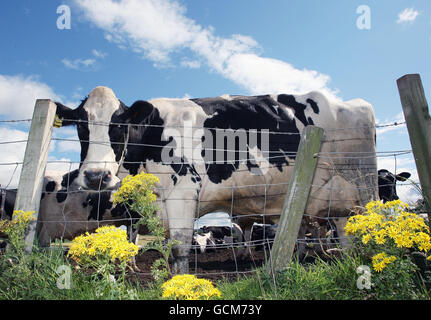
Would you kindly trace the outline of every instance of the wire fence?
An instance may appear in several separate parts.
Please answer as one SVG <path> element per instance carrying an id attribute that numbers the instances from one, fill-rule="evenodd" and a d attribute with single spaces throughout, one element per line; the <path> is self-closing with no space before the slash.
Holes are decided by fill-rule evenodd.
<path id="1" fill-rule="evenodd" d="M 178 245 L 190 250 L 191 272 L 197 275 L 218 276 L 247 274 L 270 259 L 273 237 L 268 237 L 267 228 L 276 227 L 289 182 L 282 179 L 284 172 L 293 169 L 296 152 L 287 152 L 280 150 L 271 150 L 269 155 L 259 162 L 260 169 L 270 170 L 269 179 L 265 176 L 252 179 L 241 179 L 241 174 L 251 170 L 245 166 L 237 166 L 240 159 L 228 160 L 213 160 L 191 159 L 194 166 L 205 166 L 199 171 L 202 187 L 196 195 L 190 192 L 196 189 L 196 185 L 169 184 L 157 186 L 154 191 L 158 195 L 157 202 L 163 223 L 175 225 L 174 221 L 184 219 L 179 216 L 166 216 L 166 207 L 170 201 L 196 201 L 197 205 L 193 220 L 194 235 L 206 222 L 208 226 L 229 226 L 230 232 L 225 239 L 219 239 L 219 244 L 206 244 L 206 253 L 201 253 L 201 246 L 196 242 Z M 308 203 L 324 204 L 318 210 L 309 204 L 305 213 L 296 246 L 302 257 L 329 256 L 328 249 L 336 248 L 345 237 L 337 227 L 339 220 L 356 212 L 350 210 L 365 204 L 364 199 L 375 199 L 380 187 L 377 183 L 377 168 L 375 160 L 384 159 L 384 164 L 389 164 L 388 159 L 393 163 L 393 174 L 398 173 L 399 159 L 412 158 L 412 150 L 371 152 L 330 150 L 319 152 L 317 170 L 325 171 L 325 182 L 314 179 Z M 63 172 L 47 173 L 44 183 L 38 223 L 38 237 L 42 246 L 47 246 L 55 239 L 70 239 L 87 231 L 93 231 L 102 225 L 109 224 L 129 226 L 137 222 L 137 217 L 132 213 L 124 210 L 116 216 L 111 197 L 115 190 L 83 190 L 77 182 L 76 170 L 83 164 L 79 161 L 50 159 L 46 168 L 62 166 Z M 17 181 L 23 163 L 22 159 L 0 162 L 1 182 L 1 219 L 10 218 L 10 210 L 16 191 L 13 181 Z M 210 182 L 205 170 L 209 164 L 222 164 L 233 170 L 231 178 L 236 183 L 220 184 Z M 325 143 L 333 143 L 333 135 L 340 131 L 397 127 L 406 123 L 394 123 L 367 127 L 328 129 Z M 164 177 L 163 181 L 169 181 L 173 171 L 166 172 L 166 165 L 188 165 L 187 161 L 181 159 L 173 162 L 165 163 L 149 173 Z M 68 142 L 107 145 L 107 141 L 95 140 L 84 140 L 54 136 L 52 142 Z M 148 143 L 113 142 L 108 145 L 122 145 L 125 149 L 134 146 L 150 148 L 162 148 L 166 146 Z M 25 145 L 26 139 L 8 139 L 0 142 L 0 149 Z M 130 131 L 130 124 L 94 122 L 64 119 L 80 123 L 89 123 L 96 126 L 127 126 Z M 219 151 L 237 153 L 246 152 L 249 156 L 250 150 L 207 148 L 211 152 Z M 398 188 L 418 188 L 419 184 L 415 181 L 398 183 Z M 31 120 L 1 120 L 0 125 L 13 125 L 32 121 Z M 271 135 L 299 136 L 299 132 L 281 132 L 267 131 Z M 146 161 L 123 161 L 122 165 L 137 165 L 146 167 Z M 262 228 L 261 238 L 253 237 L 253 228 Z M 341 176 L 348 183 L 344 185 L 337 184 L 334 176 Z M 165 126 L 142 124 L 132 124 L 136 126 L 166 128 Z M 239 236 L 234 224 L 242 226 L 243 237 Z M 224 213 L 224 218 L 217 218 L 216 206 Z M 110 161 L 93 161 L 106 167 Z M 338 140 L 349 139 L 348 134 L 341 134 Z M 124 168 L 118 172 L 123 176 L 129 173 Z M 151 275 L 151 272 L 137 272 L 138 275 Z M 212 130 L 227 130 L 218 128 L 206 128 Z M 215 254 L 208 254 L 210 250 L 215 250 Z M 217 267 L 210 267 L 212 262 Z M 242 160 L 250 160 L 248 156 Z"/>

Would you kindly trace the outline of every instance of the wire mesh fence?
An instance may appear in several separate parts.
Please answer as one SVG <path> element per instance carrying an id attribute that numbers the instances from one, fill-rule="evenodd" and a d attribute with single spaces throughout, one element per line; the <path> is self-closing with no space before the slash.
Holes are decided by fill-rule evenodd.
<path id="1" fill-rule="evenodd" d="M 271 258 L 270 248 L 275 238 L 268 236 L 266 227 L 276 227 L 289 182 L 278 179 L 234 179 L 238 175 L 251 170 L 246 166 L 237 166 L 237 158 L 231 162 L 225 160 L 199 161 L 203 159 L 191 159 L 193 165 L 221 164 L 235 168 L 232 174 L 235 184 L 211 184 L 205 178 L 205 169 L 200 172 L 205 191 L 191 196 L 190 190 L 195 190 L 196 186 L 175 185 L 175 196 L 172 196 L 173 185 L 158 185 L 154 191 L 158 197 L 156 203 L 162 213 L 170 201 L 197 201 L 197 207 L 193 218 L 194 234 L 203 233 L 203 226 L 227 227 L 231 230 L 217 243 L 205 244 L 206 254 L 201 251 L 202 246 L 196 242 L 178 245 L 190 250 L 191 273 L 208 276 L 219 276 L 248 274 Z M 393 165 L 391 170 L 395 175 L 398 171 L 400 159 L 412 159 L 412 150 L 371 152 L 326 150 L 318 153 L 318 169 L 326 172 L 326 182 L 312 182 L 309 203 L 326 203 L 319 210 L 310 205 L 304 215 L 296 246 L 302 257 L 331 256 L 328 250 L 336 248 L 345 237 L 339 228 L 339 220 L 355 213 L 354 208 L 365 204 L 363 200 L 374 198 L 382 185 L 377 184 L 377 168 L 375 160 L 384 159 L 387 165 L 389 158 Z M 56 239 L 70 240 L 87 231 L 93 231 L 103 225 L 130 226 L 137 222 L 137 216 L 126 210 L 117 215 L 112 200 L 113 190 L 84 190 L 77 182 L 77 171 L 83 162 L 64 159 L 48 161 L 38 221 L 38 238 L 42 247 L 47 246 Z M 16 191 L 16 184 L 23 162 L 8 161 L 0 162 L 2 172 L 1 191 L 1 218 L 6 219 L 11 217 L 11 202 Z M 258 164 L 261 169 L 274 169 L 273 174 L 292 168 L 295 162 L 296 152 L 275 151 Z M 52 142 L 68 142 L 106 145 L 106 141 L 62 137 L 54 136 Z M 183 158 L 176 162 L 160 163 L 159 169 L 149 172 L 157 176 L 171 176 L 173 172 L 164 170 L 163 165 L 173 165 L 183 166 L 188 164 Z M 146 143 L 131 143 L 126 141 L 110 142 L 109 145 L 120 145 L 126 149 L 133 146 L 159 148 L 163 146 Z M 0 142 L 0 147 L 15 147 L 27 143 L 26 139 L 7 139 Z M 122 161 L 122 168 L 117 174 L 122 177 L 129 173 L 123 166 L 136 165 L 145 168 L 146 162 Z M 398 188 L 413 188 L 420 191 L 419 182 L 412 180 L 398 183 Z M 360 127 L 327 130 L 326 143 L 332 143 L 331 133 L 343 131 L 364 129 Z M 90 122 L 94 126 L 127 126 L 130 131 L 130 124 L 116 123 Z M 0 126 L 21 123 L 29 123 L 30 120 L 2 120 Z M 165 214 L 160 216 L 165 225 L 174 224 L 173 220 L 183 218 L 170 216 L 168 221 Z M 402 126 L 406 123 L 393 123 L 368 128 L 375 129 Z M 239 154 L 242 150 L 210 148 L 211 152 L 221 151 Z M 290 136 L 300 134 L 297 132 L 267 132 L 272 135 Z M 217 201 L 212 197 L 205 197 L 205 194 L 222 194 L 222 201 Z M 222 218 L 210 209 L 218 206 L 224 214 Z M 336 176 L 340 176 L 349 183 L 345 185 L 337 184 Z M 253 227 L 262 229 L 260 237 L 253 236 Z M 242 226 L 242 236 L 234 229 L 236 225 Z M 134 124 L 134 126 L 167 127 L 144 124 Z M 212 268 L 210 264 L 221 261 L 222 265 Z M 58 172 L 50 172 L 51 167 L 64 169 Z M 110 162 L 100 161 L 101 168 Z M 136 272 L 141 275 L 150 275 L 150 272 Z M 88 121 L 64 119 L 78 123 Z M 215 250 L 215 254 L 207 255 L 210 250 Z M 252 209 L 250 203 L 259 204 Z M 341 134 L 341 140 L 349 136 Z M 217 127 L 210 130 L 222 130 Z"/>

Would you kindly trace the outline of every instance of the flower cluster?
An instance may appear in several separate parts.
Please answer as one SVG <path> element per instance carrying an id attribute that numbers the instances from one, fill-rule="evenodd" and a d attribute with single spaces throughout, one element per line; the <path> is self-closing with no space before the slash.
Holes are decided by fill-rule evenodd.
<path id="1" fill-rule="evenodd" d="M 99 259 L 114 262 L 118 259 L 121 262 L 125 262 L 129 260 L 138 253 L 138 246 L 128 241 L 126 231 L 112 226 L 104 226 L 97 229 L 95 233 L 89 234 L 88 232 L 84 235 L 79 236 L 73 239 L 68 254 L 70 257 L 79 263 L 91 265 L 93 261 Z"/>
<path id="2" fill-rule="evenodd" d="M 345 227 L 346 234 L 357 236 L 363 244 L 373 247 L 377 247 L 382 250 L 391 251 L 398 250 L 402 254 L 405 249 L 415 248 L 426 253 L 431 250 L 431 241 L 430 230 L 423 218 L 414 213 L 408 212 L 408 205 L 399 200 L 395 200 L 384 204 L 379 201 L 374 201 L 367 204 L 365 213 L 351 217 Z M 396 256 L 387 256 L 385 252 L 381 252 L 373 257 L 373 267 L 375 271 L 380 272 L 389 264 L 395 261 Z"/>
<path id="3" fill-rule="evenodd" d="M 0 223 L 0 230 L 1 232 L 5 232 L 6 234 L 11 233 L 14 229 L 21 228 L 26 228 L 30 222 L 35 220 L 35 219 L 34 215 L 33 217 L 34 211 L 15 210 L 13 213 L 12 220 L 1 220 Z"/>
<path id="4" fill-rule="evenodd" d="M 134 176 L 130 175 L 126 176 L 123 180 L 120 189 L 113 195 L 113 199 L 114 203 L 128 203 L 131 201 L 143 201 L 146 203 L 152 203 L 156 201 L 156 196 L 152 190 L 156 183 L 159 183 L 159 178 L 153 174 L 149 174 L 142 172 Z"/>
<path id="5" fill-rule="evenodd" d="M 397 258 L 394 256 L 393 255 L 389 256 L 384 252 L 380 252 L 382 253 L 377 254 L 372 257 L 372 261 L 374 269 L 378 272 L 380 272 L 389 264 L 395 261 Z"/>
<path id="6" fill-rule="evenodd" d="M 207 300 L 214 297 L 220 297 L 221 295 L 220 291 L 214 287 L 211 281 L 204 279 L 198 279 L 193 275 L 185 274 L 183 275 L 176 275 L 171 279 L 167 281 L 162 285 L 163 293 L 162 297 L 167 298 L 191 300 L 198 300 L 203 299 Z"/>

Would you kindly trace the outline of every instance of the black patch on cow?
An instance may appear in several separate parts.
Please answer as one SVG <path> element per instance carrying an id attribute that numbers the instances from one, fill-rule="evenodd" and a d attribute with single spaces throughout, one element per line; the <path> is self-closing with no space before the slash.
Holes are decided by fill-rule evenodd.
<path id="1" fill-rule="evenodd" d="M 318 106 L 316 102 L 310 98 L 305 101 L 309 104 L 310 104 L 310 105 L 312 108 L 314 112 L 314 113 L 319 114 L 319 110 L 320 111 Z"/>
<path id="2" fill-rule="evenodd" d="M 2 189 L 0 193 L 0 204 L 4 204 L 4 207 L 1 208 L 3 211 L 2 215 L 4 216 L 4 212 L 10 218 L 12 218 L 17 193 L 17 189 Z M 5 199 L 3 201 L 3 197 L 4 195 Z"/>
<path id="3" fill-rule="evenodd" d="M 87 101 L 88 97 L 86 97 L 76 109 L 71 109 L 65 106 L 58 102 L 55 102 L 57 106 L 56 113 L 63 121 L 62 126 L 77 125 L 77 132 L 80 140 L 81 148 L 81 159 L 80 166 L 81 166 L 87 155 L 89 143 L 89 135 L 88 118 L 86 110 L 85 111 L 84 106 Z"/>
<path id="4" fill-rule="evenodd" d="M 91 206 L 89 217 L 88 215 L 88 220 L 92 220 L 91 219 L 99 221 L 103 220 L 103 216 L 106 210 L 112 209 L 112 202 L 109 200 L 111 196 L 110 190 L 105 192 L 89 193 L 83 205 L 84 207 Z"/>
<path id="5" fill-rule="evenodd" d="M 173 181 L 174 187 L 178 181 L 178 180 L 177 176 L 173 174 L 172 176 L 171 174 L 171 178 Z"/>
<path id="6" fill-rule="evenodd" d="M 137 101 L 121 115 L 113 116 L 112 121 L 122 121 L 129 124 L 129 143 L 127 148 L 127 152 L 125 156 L 124 167 L 132 174 L 137 174 L 141 163 L 145 164 L 149 159 L 159 163 L 162 162 L 161 156 L 162 148 L 169 142 L 161 140 L 163 129 L 163 125 L 164 121 L 160 118 L 159 111 L 151 104 L 145 101 Z"/>
<path id="7" fill-rule="evenodd" d="M 160 115 L 158 110 L 151 103 L 144 101 L 137 101 L 127 110 L 123 114 L 118 116 L 118 120 L 126 118 L 129 124 L 129 135 L 128 148 L 123 166 L 132 174 L 137 174 L 141 163 L 145 165 L 147 161 L 153 161 L 157 163 L 162 163 L 162 149 L 166 147 L 171 156 L 173 156 L 173 151 L 176 146 L 172 136 L 166 141 L 162 141 L 163 126 L 164 122 Z M 193 165 L 188 163 L 184 158 L 172 157 L 172 163 L 166 163 L 166 165 L 170 165 L 175 173 L 175 176 L 184 176 L 191 173 L 195 178 L 200 175 L 196 171 Z M 172 178 L 176 184 L 179 180 Z M 167 147 L 168 143 L 173 143 Z"/>
<path id="8" fill-rule="evenodd" d="M 78 177 L 79 173 L 79 169 L 76 169 L 76 170 L 69 172 L 63 175 L 62 178 L 61 186 L 62 186 L 64 190 L 64 188 L 68 188 L 77 177 Z"/>
<path id="9" fill-rule="evenodd" d="M 47 193 L 48 192 L 53 192 L 55 190 L 56 186 L 56 182 L 54 181 L 49 181 L 46 185 L 45 189 Z"/>
<path id="10" fill-rule="evenodd" d="M 292 95 L 280 94 L 278 97 L 278 102 L 288 107 L 291 107 L 294 111 L 295 117 L 302 122 L 304 126 L 315 124 L 308 121 L 310 118 L 306 119 L 305 112 L 306 107 L 307 109 L 307 105 L 297 102 L 294 96 Z M 307 99 L 307 103 L 309 103 L 315 113 L 317 114 L 319 113 L 319 109 L 315 101 L 311 99 Z"/>
<path id="11" fill-rule="evenodd" d="M 127 110 L 126 106 L 121 100 L 120 103 L 119 109 L 115 111 L 111 118 L 109 129 L 109 135 L 112 148 L 114 152 L 116 161 L 119 162 L 123 153 L 124 148 L 125 148 L 128 130 L 128 126 L 123 124 L 121 115 L 123 115 Z"/>
<path id="12" fill-rule="evenodd" d="M 60 203 L 64 202 L 67 198 L 67 191 L 66 189 L 63 189 L 59 190 L 56 194 L 56 198 L 59 203 Z"/>
<path id="13" fill-rule="evenodd" d="M 206 114 L 210 116 L 204 123 L 205 133 L 215 137 L 218 129 L 233 129 L 238 135 L 235 139 L 234 156 L 230 154 L 234 161 L 227 161 L 228 157 L 227 151 L 224 152 L 224 161 L 220 163 L 216 156 L 217 143 L 215 138 L 211 139 L 203 138 L 202 145 L 203 149 L 202 154 L 203 158 L 209 151 L 213 156 L 206 159 L 216 159 L 217 163 L 212 162 L 206 164 L 207 173 L 210 180 L 214 183 L 218 183 L 231 177 L 232 173 L 237 170 L 241 162 L 245 163 L 248 169 L 259 168 L 249 150 L 256 147 L 262 151 L 268 151 L 267 155 L 269 162 L 281 171 L 283 166 L 290 165 L 285 156 L 294 159 L 297 151 L 300 139 L 299 131 L 294 120 L 290 118 L 286 108 L 292 109 L 296 117 L 305 125 L 314 124 L 311 118 L 306 119 L 305 114 L 306 105 L 296 102 L 294 96 L 288 95 L 280 95 L 277 102 L 270 95 L 254 96 L 255 97 L 231 96 L 231 100 L 220 98 L 190 99 L 202 107 Z M 241 153 L 239 149 L 241 130 L 247 135 L 248 150 Z M 262 132 L 265 128 L 268 132 L 269 150 L 262 150 L 262 145 L 265 138 Z M 318 106 L 313 100 L 309 99 L 309 103 L 315 113 L 319 111 Z M 250 129 L 257 130 L 256 138 L 250 140 Z M 224 149 L 228 149 L 226 139 Z"/>

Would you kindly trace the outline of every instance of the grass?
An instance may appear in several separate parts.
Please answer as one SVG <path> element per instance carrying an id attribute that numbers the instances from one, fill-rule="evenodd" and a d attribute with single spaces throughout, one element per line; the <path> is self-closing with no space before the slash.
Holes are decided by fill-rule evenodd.
<path id="1" fill-rule="evenodd" d="M 396 299 L 400 297 L 404 299 L 430 299 L 429 291 L 419 286 L 412 286 L 413 290 L 403 291 L 402 296 L 397 290 L 392 288 L 393 292 L 383 292 L 384 288 L 358 289 L 356 283 L 359 275 L 355 272 L 357 267 L 365 263 L 360 256 L 346 256 L 341 260 L 335 260 L 330 263 L 319 260 L 309 265 L 304 265 L 294 261 L 287 270 L 276 275 L 266 274 L 262 268 L 256 270 L 252 276 L 243 276 L 233 283 L 226 280 L 216 281 L 215 285 L 222 293 L 222 299 L 227 300 L 354 300 L 375 299 Z M 31 254 L 19 257 L 6 253 L 0 257 L 0 299 L 27 300 L 127 300 L 135 299 L 152 300 L 161 300 L 162 292 L 160 287 L 153 283 L 145 287 L 140 286 L 133 282 L 127 282 L 122 286 L 105 281 L 93 273 L 76 268 L 65 259 L 62 249 L 53 249 L 49 251 L 35 251 Z M 57 281 L 60 275 L 56 271 L 60 265 L 69 266 L 72 270 L 70 290 L 57 288 Z"/>

